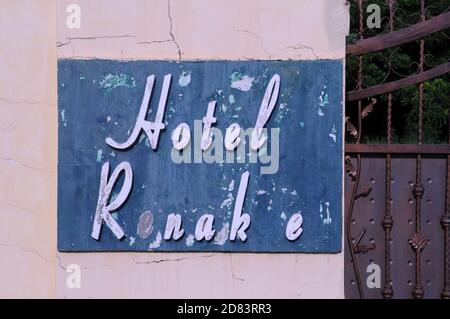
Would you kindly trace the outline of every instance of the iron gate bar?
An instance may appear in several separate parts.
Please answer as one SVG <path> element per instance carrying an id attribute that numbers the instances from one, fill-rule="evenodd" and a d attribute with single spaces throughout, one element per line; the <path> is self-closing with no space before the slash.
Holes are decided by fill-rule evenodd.
<path id="1" fill-rule="evenodd" d="M 350 154 L 355 154 L 359 153 L 364 154 L 384 154 L 388 153 L 393 154 L 412 154 L 416 155 L 419 154 L 423 154 L 442 155 L 444 158 L 448 153 L 450 156 L 450 144 L 345 144 L 345 153 Z"/>
<path id="2" fill-rule="evenodd" d="M 450 248 L 450 155 L 447 156 L 446 189 L 445 210 L 441 220 L 441 225 L 443 229 L 444 233 L 444 286 L 441 293 L 441 299 L 450 299 L 450 256 L 449 252 Z M 448 116 L 449 129 L 448 130 L 448 141 L 450 145 L 450 113 Z"/>
<path id="3" fill-rule="evenodd" d="M 447 12 L 420 23 L 404 28 L 398 31 L 376 36 L 362 40 L 360 40 L 354 44 L 348 46 L 346 50 L 346 55 L 358 55 L 365 54 L 382 50 L 395 46 L 410 42 L 424 37 L 428 35 L 445 29 L 450 27 L 450 12 Z"/>
<path id="4" fill-rule="evenodd" d="M 449 252 L 450 248 L 450 155 L 448 155 L 447 158 L 446 186 L 445 210 L 441 220 L 441 225 L 443 229 L 444 233 L 444 285 L 441 294 L 441 299 L 450 299 L 450 256 Z M 448 142 L 450 145 L 450 112 L 448 115 Z"/>
<path id="5" fill-rule="evenodd" d="M 358 197 L 358 190 L 361 172 L 361 155 L 356 153 L 357 159 L 356 171 L 352 173 L 354 184 L 351 193 L 351 197 L 346 222 L 347 234 L 347 242 L 349 250 L 358 288 L 359 298 L 364 299 L 365 297 L 362 285 L 361 277 L 359 271 L 358 264 L 355 253 L 356 249 L 355 245 L 353 244 L 351 232 L 351 221 L 353 213 L 355 201 Z M 363 0 L 358 0 L 359 22 L 359 37 L 361 41 L 363 38 L 364 27 L 363 16 Z M 358 71 L 357 90 L 362 90 L 363 82 L 363 78 L 362 74 L 363 70 L 363 58 L 361 54 L 358 58 Z M 361 115 L 362 107 L 362 103 L 360 99 L 358 102 L 358 129 L 359 133 L 357 136 L 356 144 L 360 144 L 363 127 L 362 129 L 362 119 Z M 353 170 L 352 168 L 348 168 L 348 170 Z"/>
<path id="6" fill-rule="evenodd" d="M 422 183 L 422 159 L 421 154 L 418 154 L 416 161 L 416 180 L 412 191 L 415 201 L 416 214 L 415 219 L 415 233 L 411 235 L 409 242 L 415 253 L 415 284 L 412 293 L 413 299 L 422 299 L 425 293 L 422 284 L 421 254 L 423 250 L 428 244 L 428 240 L 422 232 L 421 218 L 422 214 L 422 201 L 425 190 Z M 423 145 L 423 82 L 421 82 L 418 87 L 418 91 L 419 95 L 418 100 L 418 143 Z M 419 45 L 419 74 L 424 73 L 424 39 L 422 38 Z M 425 20 L 425 0 L 420 0 L 420 18 L 423 23 Z"/>
<path id="7" fill-rule="evenodd" d="M 395 81 L 379 85 L 373 86 L 369 88 L 364 89 L 360 89 L 353 91 L 347 92 L 347 96 L 346 98 L 347 102 L 363 99 L 369 97 L 375 96 L 390 92 L 429 80 L 447 73 L 450 72 L 450 62 L 435 67 L 429 70 L 415 74 L 405 78 Z"/>
<path id="8" fill-rule="evenodd" d="M 392 286 L 390 262 L 391 258 L 391 231 L 393 227 L 394 220 L 391 214 L 391 155 L 389 152 L 386 156 L 386 171 L 385 213 L 382 222 L 382 226 L 385 233 L 385 243 L 384 247 L 385 253 L 385 269 L 384 286 L 382 292 L 383 298 L 390 299 L 393 297 L 394 291 Z M 392 93 L 388 93 L 387 126 L 387 142 L 390 146 L 392 138 L 391 132 L 392 130 Z M 389 20 L 390 34 L 394 33 L 394 12 L 393 8 L 395 0 L 389 0 Z"/>

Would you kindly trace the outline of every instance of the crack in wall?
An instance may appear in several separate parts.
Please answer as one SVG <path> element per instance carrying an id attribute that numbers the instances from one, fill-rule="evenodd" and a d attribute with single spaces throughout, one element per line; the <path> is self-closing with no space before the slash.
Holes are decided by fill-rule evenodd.
<path id="1" fill-rule="evenodd" d="M 7 202 L 3 203 L 5 204 L 0 204 L 0 207 L 12 207 L 24 212 L 31 214 L 35 214 L 35 211 L 30 210 L 14 204 Z"/>
<path id="2" fill-rule="evenodd" d="M 16 247 L 25 252 L 30 253 L 35 255 L 41 259 L 47 262 L 52 263 L 56 261 L 53 259 L 48 258 L 40 254 L 38 251 L 25 248 L 20 244 L 10 244 L 0 243 L 0 246 L 5 247 Z"/>
<path id="3" fill-rule="evenodd" d="M 234 27 L 233 26 L 233 31 L 236 32 L 245 33 L 250 35 L 256 38 L 257 39 L 262 50 L 265 52 L 269 59 L 273 58 L 272 57 L 272 56 L 264 45 L 264 42 L 262 38 L 256 33 L 252 31 L 248 30 L 237 29 Z"/>
<path id="4" fill-rule="evenodd" d="M 192 257 L 172 258 L 166 259 L 162 259 L 143 261 L 138 261 L 133 255 L 132 258 L 135 264 L 149 264 L 156 263 L 156 264 L 168 262 L 176 262 L 201 258 L 208 258 L 216 256 L 216 254 L 210 254 L 208 255 L 204 255 Z"/>
<path id="5" fill-rule="evenodd" d="M 300 50 L 310 50 L 314 56 L 315 58 L 319 60 L 320 58 L 313 48 L 312 47 L 300 44 L 296 44 L 298 45 L 292 45 L 285 47 L 285 49 Z M 301 57 L 301 54 L 300 55 Z"/>
<path id="6" fill-rule="evenodd" d="M 168 16 L 170 24 L 170 27 L 169 32 L 172 39 L 172 41 L 175 45 L 177 47 L 179 59 L 181 60 L 182 55 L 180 47 L 176 40 L 174 35 L 173 32 L 173 23 L 171 13 L 171 7 L 170 0 L 167 1 L 168 5 Z"/>
<path id="7" fill-rule="evenodd" d="M 97 36 L 75 37 L 67 37 L 65 42 L 57 41 L 56 43 L 57 47 L 62 47 L 67 45 L 71 45 L 73 40 L 90 40 L 107 39 L 128 38 L 136 39 L 135 40 L 137 44 L 143 44 L 148 45 L 164 43 L 174 41 L 171 39 L 158 40 L 146 41 L 141 41 L 134 35 L 106 35 L 104 36 Z"/>
<path id="8" fill-rule="evenodd" d="M 131 257 L 134 263 L 138 265 L 149 264 L 156 264 L 170 262 L 176 262 L 201 258 L 208 258 L 216 256 L 218 254 L 210 254 L 208 255 L 204 255 L 192 257 L 187 257 L 168 259 L 161 259 L 145 261 L 140 261 L 136 260 L 134 256 Z M 60 255 L 56 255 L 56 265 L 61 269 L 65 271 L 66 271 L 68 266 L 64 265 L 63 261 L 61 260 L 63 259 Z M 110 265 L 103 265 L 99 266 L 80 266 L 80 269 L 89 270 L 102 269 L 100 268 L 113 267 Z"/>
<path id="9" fill-rule="evenodd" d="M 171 13 L 171 5 L 170 0 L 167 1 L 168 7 L 169 31 L 170 39 L 157 40 L 145 41 L 140 41 L 136 35 L 127 34 L 121 35 L 111 35 L 97 36 L 75 37 L 69 37 L 65 38 L 65 41 L 57 41 L 56 44 L 57 47 L 61 47 L 65 46 L 70 45 L 72 46 L 72 56 L 75 57 L 74 49 L 72 43 L 72 41 L 77 40 L 90 40 L 105 39 L 130 38 L 135 39 L 137 45 L 150 45 L 166 43 L 171 42 L 176 46 L 178 57 L 181 61 L 182 56 L 182 52 L 180 46 L 177 41 L 174 34 L 173 29 L 173 19 Z M 91 58 L 96 58 L 95 56 Z"/>
<path id="10" fill-rule="evenodd" d="M 161 40 L 145 41 L 139 41 L 136 43 L 141 44 L 149 44 L 149 45 L 153 44 L 157 44 L 170 42 L 174 41 L 171 39 L 167 39 L 165 40 Z"/>
<path id="11" fill-rule="evenodd" d="M 0 97 L 0 101 L 3 101 L 10 104 L 22 104 L 33 105 L 40 104 L 52 106 L 55 106 L 55 104 L 46 103 L 38 101 L 35 101 L 19 100 L 16 101 L 8 99 L 4 97 Z"/>
<path id="12" fill-rule="evenodd" d="M 230 254 L 230 268 L 232 276 L 232 279 L 235 280 L 243 282 L 245 281 L 245 279 L 240 277 L 237 277 L 234 272 L 233 261 L 233 256 L 234 255 Z"/>
<path id="13" fill-rule="evenodd" d="M 9 123 L 5 126 L 0 127 L 1 130 L 6 131 L 10 129 L 17 123 L 24 113 L 30 110 L 29 106 L 35 105 L 52 106 L 56 106 L 56 104 L 51 103 L 47 103 L 39 101 L 27 100 L 11 100 L 7 98 L 3 97 L 0 97 L 0 101 L 3 101 L 4 103 L 16 105 L 25 105 L 24 109 Z"/>
<path id="14" fill-rule="evenodd" d="M 22 114 L 21 112 L 20 114 L 16 116 L 14 120 L 9 123 L 9 124 L 0 128 L 4 131 L 6 131 L 12 128 L 18 121 L 21 118 Z"/>
<path id="15" fill-rule="evenodd" d="M 26 168 L 38 171 L 51 172 L 51 170 L 44 168 L 37 167 L 27 164 L 21 162 L 11 158 L 0 158 L 1 160 L 6 162 L 9 164 L 22 166 Z"/>
<path id="16" fill-rule="evenodd" d="M 101 265 L 99 266 L 79 266 L 80 269 L 85 270 L 93 270 L 100 269 L 104 268 L 111 267 L 111 265 Z M 57 266 L 65 271 L 67 271 L 67 266 L 64 265 L 61 259 L 61 256 L 57 255 L 56 256 Z"/>
<path id="17" fill-rule="evenodd" d="M 72 40 L 90 40 L 105 39 L 124 38 L 132 38 L 136 39 L 136 36 L 132 35 L 107 35 L 103 36 L 96 36 L 76 37 L 67 37 L 66 40 L 68 41 L 64 42 L 56 41 L 57 47 L 60 47 L 71 44 Z"/>
<path id="18" fill-rule="evenodd" d="M 67 267 L 63 265 L 61 259 L 59 255 L 56 255 L 56 258 L 58 266 L 62 269 L 66 271 L 67 269 Z"/>

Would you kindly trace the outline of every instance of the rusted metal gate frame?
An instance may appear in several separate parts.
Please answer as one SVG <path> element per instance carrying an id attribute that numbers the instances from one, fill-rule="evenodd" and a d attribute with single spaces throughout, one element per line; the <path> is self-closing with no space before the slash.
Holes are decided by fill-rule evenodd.
<path id="1" fill-rule="evenodd" d="M 445 156 L 447 161 L 445 208 L 441 221 L 443 230 L 444 250 L 444 282 L 440 298 L 450 299 L 449 267 L 450 233 L 450 128 L 448 135 L 448 144 L 423 144 L 423 82 L 450 72 L 450 63 L 443 64 L 424 72 L 424 37 L 428 35 L 442 30 L 450 26 L 450 12 L 444 13 L 436 17 L 426 20 L 425 11 L 425 0 L 419 0 L 421 21 L 417 24 L 394 32 L 394 10 L 395 0 L 386 0 L 389 7 L 389 33 L 364 39 L 363 6 L 363 0 L 355 0 L 358 6 L 359 16 L 359 41 L 347 47 L 347 56 L 358 56 L 358 74 L 356 90 L 347 92 L 346 101 L 357 101 L 358 115 L 356 128 L 347 118 L 347 129 L 356 140 L 355 144 L 345 144 L 346 160 L 346 169 L 353 182 L 345 226 L 346 230 L 346 239 L 356 279 L 357 286 L 360 298 L 364 298 L 364 291 L 358 266 L 356 254 L 375 248 L 359 243 L 364 231 L 358 240 L 352 242 L 351 223 L 355 201 L 359 198 L 367 196 L 372 189 L 365 186 L 359 189 L 361 170 L 361 155 L 366 154 L 385 154 L 386 167 L 385 202 L 384 216 L 381 223 L 385 234 L 384 243 L 384 280 L 382 292 L 382 297 L 388 299 L 392 298 L 394 294 L 392 283 L 390 264 L 391 256 L 391 232 L 395 223 L 391 212 L 391 155 L 414 156 L 416 160 L 416 167 L 415 180 L 412 191 L 415 201 L 415 231 L 409 239 L 409 243 L 415 254 L 415 281 L 411 296 L 416 299 L 423 298 L 424 294 L 421 277 L 421 253 L 428 243 L 421 230 L 421 222 L 422 200 L 424 192 L 422 181 L 422 156 L 426 155 Z M 363 89 L 363 54 L 377 51 L 410 42 L 420 38 L 419 55 L 419 73 L 400 80 Z M 412 85 L 418 85 L 418 144 L 392 144 L 392 91 Z M 375 101 L 363 108 L 362 99 L 382 94 L 388 94 L 387 111 L 387 144 L 361 144 L 362 127 L 362 121 L 372 109 Z M 356 166 L 353 165 L 352 158 L 356 158 Z"/>

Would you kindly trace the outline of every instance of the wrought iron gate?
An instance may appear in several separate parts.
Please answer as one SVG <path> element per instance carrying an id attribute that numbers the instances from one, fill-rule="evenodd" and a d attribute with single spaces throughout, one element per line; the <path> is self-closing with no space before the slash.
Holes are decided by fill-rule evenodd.
<path id="1" fill-rule="evenodd" d="M 424 82 L 450 72 L 449 61 L 434 67 L 428 67 L 425 63 L 426 36 L 447 29 L 450 25 L 450 12 L 445 12 L 433 17 L 427 18 L 425 0 L 418 0 L 420 21 L 414 25 L 395 31 L 395 10 L 398 4 L 395 0 L 387 0 L 388 24 L 387 32 L 367 38 L 364 37 L 364 19 L 365 7 L 371 1 L 353 0 L 359 17 L 359 38 L 357 42 L 347 46 L 347 57 L 357 59 L 357 88 L 347 92 L 347 139 L 354 141 L 345 145 L 346 159 L 345 209 L 345 293 L 347 298 L 441 298 L 450 299 L 450 152 L 450 129 L 447 144 L 425 144 L 423 127 L 424 105 Z M 399 46 L 417 40 L 418 66 L 417 73 L 403 78 L 369 87 L 363 87 L 364 68 L 363 55 Z M 410 86 L 417 87 L 417 144 L 394 144 L 392 134 L 393 108 L 398 107 L 400 102 L 393 99 L 393 92 Z M 375 108 L 385 108 L 385 122 L 385 144 L 363 143 L 362 137 L 365 120 Z M 386 95 L 386 105 L 377 104 L 377 99 Z M 381 277 L 379 286 L 375 277 L 379 268 Z"/>

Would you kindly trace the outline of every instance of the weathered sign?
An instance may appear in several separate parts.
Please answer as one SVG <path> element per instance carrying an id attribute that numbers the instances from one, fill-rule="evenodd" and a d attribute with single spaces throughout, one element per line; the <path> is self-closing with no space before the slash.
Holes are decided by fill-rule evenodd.
<path id="1" fill-rule="evenodd" d="M 58 60 L 58 108 L 59 112 L 58 173 L 58 246 L 60 251 L 223 251 L 249 252 L 340 252 L 341 246 L 342 179 L 342 62 L 331 60 L 307 61 L 139 61 L 71 60 Z"/>

